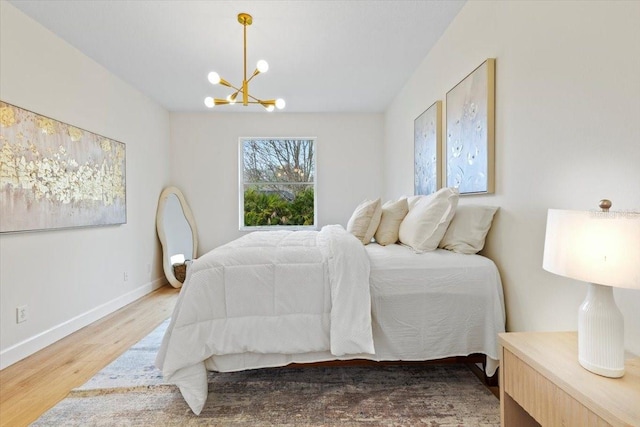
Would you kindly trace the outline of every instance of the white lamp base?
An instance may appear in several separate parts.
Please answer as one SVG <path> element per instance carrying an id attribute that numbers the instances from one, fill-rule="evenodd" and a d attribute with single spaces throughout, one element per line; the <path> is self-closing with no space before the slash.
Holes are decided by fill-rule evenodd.
<path id="1" fill-rule="evenodd" d="M 612 287 L 593 283 L 589 285 L 587 296 L 579 310 L 578 338 L 579 352 L 579 363 L 586 369 L 601 376 L 617 378 L 624 376 L 624 322 L 623 317 L 614 300 Z"/>

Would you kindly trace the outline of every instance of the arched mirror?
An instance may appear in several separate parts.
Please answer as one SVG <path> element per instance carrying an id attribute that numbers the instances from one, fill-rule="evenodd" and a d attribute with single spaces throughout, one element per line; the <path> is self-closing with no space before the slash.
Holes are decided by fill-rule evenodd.
<path id="1" fill-rule="evenodd" d="M 163 268 L 166 278 L 173 287 L 181 288 L 186 271 L 186 261 L 195 259 L 197 255 L 197 235 L 194 218 L 182 192 L 176 187 L 170 186 L 163 190 L 159 199 L 156 218 L 157 231 L 163 250 Z"/>

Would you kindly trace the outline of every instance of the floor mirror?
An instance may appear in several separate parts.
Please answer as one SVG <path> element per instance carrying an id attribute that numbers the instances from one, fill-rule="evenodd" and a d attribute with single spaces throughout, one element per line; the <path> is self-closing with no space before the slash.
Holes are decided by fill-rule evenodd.
<path id="1" fill-rule="evenodd" d="M 182 193 L 178 188 L 171 186 L 163 190 L 159 199 L 156 217 L 156 224 L 158 236 L 162 246 L 163 270 L 168 281 L 174 288 L 180 288 L 185 280 L 187 266 L 189 261 L 197 258 L 197 235 L 194 217 Z"/>

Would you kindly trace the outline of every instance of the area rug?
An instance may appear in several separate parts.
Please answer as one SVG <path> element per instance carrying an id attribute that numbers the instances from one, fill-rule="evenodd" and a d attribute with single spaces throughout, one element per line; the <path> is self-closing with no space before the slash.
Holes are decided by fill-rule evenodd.
<path id="1" fill-rule="evenodd" d="M 430 426 L 500 426 L 499 402 L 466 366 L 458 364 L 284 368 L 254 370 L 234 373 L 209 373 L 209 399 L 199 417 L 193 414 L 176 387 L 165 383 L 160 372 L 152 365 L 167 323 L 166 322 L 81 387 L 70 392 L 65 399 L 38 419 L 32 426 Z"/>

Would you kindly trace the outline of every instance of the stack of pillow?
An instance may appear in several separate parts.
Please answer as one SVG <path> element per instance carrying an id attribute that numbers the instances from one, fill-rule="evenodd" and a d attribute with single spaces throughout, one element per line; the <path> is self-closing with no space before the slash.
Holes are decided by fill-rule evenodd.
<path id="1" fill-rule="evenodd" d="M 497 207 L 476 205 L 458 205 L 459 194 L 456 188 L 444 188 L 428 196 L 414 196 L 381 204 L 381 200 L 366 200 L 356 208 L 347 225 L 347 230 L 353 234 L 365 245 L 374 240 L 381 245 L 400 243 L 410 247 L 417 253 L 430 251 L 441 248 L 464 254 L 474 254 L 480 251 L 484 246 L 486 236 L 491 226 Z"/>

